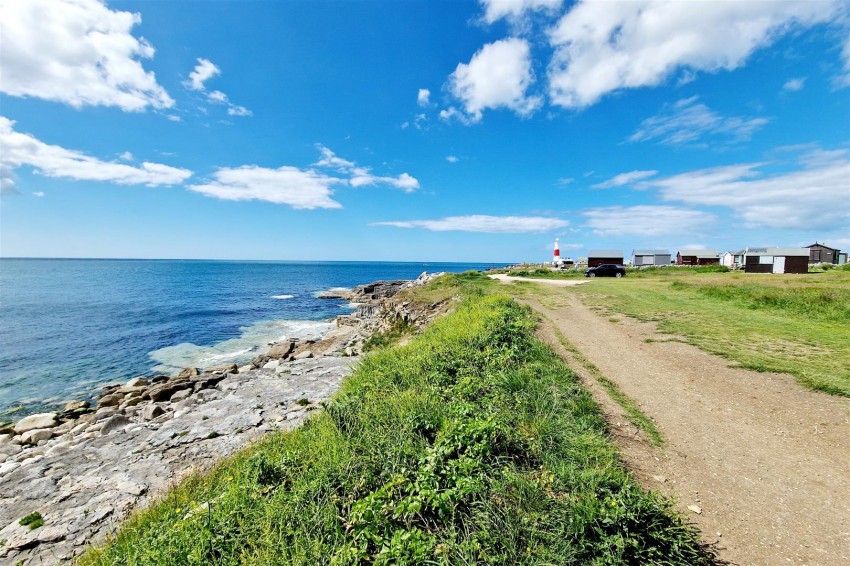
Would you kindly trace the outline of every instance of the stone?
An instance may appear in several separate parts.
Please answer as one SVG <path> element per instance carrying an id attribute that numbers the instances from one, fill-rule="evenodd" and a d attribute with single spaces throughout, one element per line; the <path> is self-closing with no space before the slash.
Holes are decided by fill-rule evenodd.
<path id="1" fill-rule="evenodd" d="M 87 409 L 90 407 L 89 401 L 83 400 L 78 400 L 74 401 L 71 401 L 66 404 L 63 409 L 63 412 L 75 412 Z"/>
<path id="2" fill-rule="evenodd" d="M 310 350 L 305 350 L 293 356 L 293 360 L 301 360 L 306 359 L 313 358 L 313 354 Z"/>
<path id="3" fill-rule="evenodd" d="M 696 514 L 701 514 L 702 512 L 702 508 L 696 505 L 690 505 L 686 508 Z"/>
<path id="4" fill-rule="evenodd" d="M 264 365 L 263 364 L 263 369 L 270 369 L 275 370 L 279 367 L 280 363 L 280 361 L 275 359 L 268 362 Z"/>
<path id="5" fill-rule="evenodd" d="M 0 445 L 8 443 L 11 440 L 12 436 L 11 434 L 0 434 Z"/>
<path id="6" fill-rule="evenodd" d="M 10 473 L 22 465 L 19 462 L 13 461 L 11 462 L 6 462 L 0 465 L 0 478 Z"/>
<path id="7" fill-rule="evenodd" d="M 124 400 L 118 408 L 122 411 L 128 408 L 137 405 L 143 401 L 142 396 L 132 396 L 134 397 L 129 397 Z"/>
<path id="8" fill-rule="evenodd" d="M 190 389 L 186 389 L 175 392 L 170 398 L 171 403 L 179 402 L 188 398 L 192 395 L 193 391 Z"/>
<path id="9" fill-rule="evenodd" d="M 104 407 L 97 410 L 94 414 L 93 422 L 97 423 L 118 413 L 118 406 L 111 406 L 109 407 Z"/>
<path id="10" fill-rule="evenodd" d="M 192 387 L 189 381 L 185 379 L 179 380 L 174 379 L 158 385 L 148 390 L 143 394 L 143 398 L 148 398 L 155 402 L 169 400 L 173 394 L 182 389 L 186 389 Z"/>
<path id="11" fill-rule="evenodd" d="M 292 353 L 295 348 L 295 342 L 291 341 L 286 341 L 273 345 L 267 354 L 271 358 L 276 359 L 285 357 Z"/>
<path id="12" fill-rule="evenodd" d="M 20 443 L 14 443 L 10 442 L 1 446 L 0 447 L 0 452 L 9 455 L 15 455 L 21 452 L 23 449 Z M 17 437 L 18 441 L 21 437 Z"/>
<path id="13" fill-rule="evenodd" d="M 222 374 L 238 373 L 238 366 L 235 364 L 225 364 L 221 365 L 212 366 L 205 368 L 203 374 L 214 373 L 224 373 Z"/>
<path id="14" fill-rule="evenodd" d="M 251 371 L 255 368 L 253 364 L 249 364 L 249 365 L 240 366 L 238 369 L 238 373 L 241 374 Z"/>
<path id="15" fill-rule="evenodd" d="M 196 376 L 200 375 L 199 369 L 193 367 L 191 368 L 186 368 L 182 370 L 178 373 L 177 378 L 187 378 Z"/>
<path id="16" fill-rule="evenodd" d="M 115 430 L 122 429 L 131 423 L 130 419 L 123 415 L 114 415 L 105 421 L 101 429 L 101 433 L 105 435 Z"/>
<path id="17" fill-rule="evenodd" d="M 123 399 L 123 394 L 117 392 L 117 389 L 116 392 L 105 395 L 98 400 L 97 406 L 98 408 L 105 407 L 110 407 L 119 405 Z"/>
<path id="18" fill-rule="evenodd" d="M 14 432 L 19 435 L 31 430 L 52 428 L 58 424 L 56 420 L 56 413 L 51 412 L 49 413 L 44 413 L 36 414 L 25 417 L 16 423 L 14 427 Z"/>
<path id="19" fill-rule="evenodd" d="M 169 380 L 169 376 L 161 375 L 157 375 L 150 379 L 151 384 L 158 384 L 166 382 Z"/>
<path id="20" fill-rule="evenodd" d="M 46 428 L 40 429 L 28 430 L 21 435 L 22 444 L 37 444 L 41 441 L 50 439 L 53 435 L 53 429 Z"/>
<path id="21" fill-rule="evenodd" d="M 145 386 L 149 385 L 149 381 L 144 377 L 140 376 L 132 379 L 125 383 L 124 387 L 134 387 Z"/>
<path id="22" fill-rule="evenodd" d="M 148 421 L 155 419 L 161 415 L 165 412 L 161 406 L 153 404 L 149 404 L 143 408 L 141 412 L 141 416 L 143 420 Z"/>
<path id="23" fill-rule="evenodd" d="M 126 396 L 138 396 L 144 393 L 148 387 L 147 385 L 131 386 L 125 385 L 115 390 L 115 394 L 120 394 Z"/>

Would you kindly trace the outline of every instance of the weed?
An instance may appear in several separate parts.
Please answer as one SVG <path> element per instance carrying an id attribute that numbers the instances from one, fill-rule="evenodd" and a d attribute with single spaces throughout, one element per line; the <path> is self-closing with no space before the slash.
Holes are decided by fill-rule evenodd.
<path id="1" fill-rule="evenodd" d="M 45 524 L 43 518 L 39 512 L 34 512 L 20 519 L 19 524 L 22 526 L 29 526 L 29 530 L 33 530 L 42 526 Z"/>
<path id="2" fill-rule="evenodd" d="M 309 403 L 309 399 L 305 398 L 301 398 L 296 401 L 296 403 L 297 405 L 302 406 L 307 406 Z"/>
<path id="3" fill-rule="evenodd" d="M 210 431 L 207 436 L 207 439 L 213 439 L 219 437 L 220 435 L 218 432 L 214 431 Z"/>

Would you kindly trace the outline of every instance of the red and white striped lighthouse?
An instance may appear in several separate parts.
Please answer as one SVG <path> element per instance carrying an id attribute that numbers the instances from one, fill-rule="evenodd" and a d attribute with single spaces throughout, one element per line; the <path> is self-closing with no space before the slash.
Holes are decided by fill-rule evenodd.
<path id="1" fill-rule="evenodd" d="M 559 243 L 559 239 L 556 238 L 554 245 L 553 262 L 554 263 L 559 261 L 560 257 Z"/>

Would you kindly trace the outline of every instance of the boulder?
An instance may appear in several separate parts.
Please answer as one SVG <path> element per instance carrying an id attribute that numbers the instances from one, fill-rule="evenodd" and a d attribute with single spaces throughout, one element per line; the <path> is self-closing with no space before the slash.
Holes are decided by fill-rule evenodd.
<path id="1" fill-rule="evenodd" d="M 268 362 L 261 367 L 264 369 L 269 369 L 276 370 L 280 364 L 279 360 L 275 359 Z"/>
<path id="2" fill-rule="evenodd" d="M 123 415 L 114 415 L 105 421 L 102 428 L 100 429 L 102 434 L 107 434 L 113 431 L 124 428 L 126 426 L 131 423 L 130 419 Z"/>
<path id="3" fill-rule="evenodd" d="M 25 417 L 16 423 L 14 427 L 14 432 L 19 435 L 31 430 L 52 428 L 58 424 L 56 420 L 56 413 L 51 412 L 49 413 L 44 413 L 36 414 Z"/>
<path id="4" fill-rule="evenodd" d="M 174 403 L 181 401 L 188 398 L 192 395 L 193 391 L 192 389 L 185 389 L 178 391 L 171 395 L 170 400 L 173 404 Z"/>
<path id="5" fill-rule="evenodd" d="M 107 407 L 118 406 L 123 400 L 123 394 L 121 393 L 116 392 L 105 395 L 99 399 L 97 405 L 98 409 L 103 407 Z"/>
<path id="6" fill-rule="evenodd" d="M 79 400 L 75 401 L 71 401 L 66 404 L 63 409 L 63 412 L 76 412 L 87 409 L 90 407 L 89 401 L 83 400 Z"/>
<path id="7" fill-rule="evenodd" d="M 193 367 L 191 368 L 186 368 L 180 371 L 176 378 L 187 378 L 196 376 L 200 375 L 199 369 Z"/>
<path id="8" fill-rule="evenodd" d="M 157 385 L 146 390 L 142 397 L 156 402 L 169 400 L 172 395 L 178 391 L 184 389 L 191 388 L 192 384 L 186 379 L 174 379 Z"/>
<path id="9" fill-rule="evenodd" d="M 238 373 L 242 374 L 252 370 L 256 367 L 252 364 L 247 364 L 249 365 L 240 366 L 238 369 Z"/>
<path id="10" fill-rule="evenodd" d="M 221 373 L 225 374 L 238 373 L 238 366 L 235 364 L 223 364 L 205 368 L 203 374 L 217 373 Z"/>
<path id="11" fill-rule="evenodd" d="M 295 348 L 296 344 L 292 341 L 286 341 L 284 342 L 278 343 L 272 346 L 267 355 L 271 358 L 275 359 L 287 357 Z"/>
<path id="12" fill-rule="evenodd" d="M 158 384 L 166 382 L 171 378 L 169 376 L 161 375 L 157 375 L 150 379 L 150 383 L 153 384 Z"/>
<path id="13" fill-rule="evenodd" d="M 314 356 L 312 352 L 308 350 L 305 350 L 293 356 L 293 360 L 300 360 L 312 358 Z"/>
<path id="14" fill-rule="evenodd" d="M 48 428 L 41 429 L 34 429 L 24 432 L 21 436 L 21 440 L 23 444 L 30 444 L 34 445 L 39 443 L 41 441 L 50 439 L 53 435 L 53 430 Z"/>
<path id="15" fill-rule="evenodd" d="M 143 420 L 148 421 L 152 420 L 163 414 L 165 412 L 161 406 L 154 404 L 149 404 L 143 408 L 141 412 L 141 416 Z"/>
<path id="16" fill-rule="evenodd" d="M 195 392 L 208 388 L 215 387 L 220 382 L 226 378 L 228 374 L 219 373 L 214 374 L 203 374 L 203 375 L 192 379 L 190 382 L 193 386 Z"/>
<path id="17" fill-rule="evenodd" d="M 124 384 L 124 387 L 136 387 L 149 385 L 149 380 L 142 376 L 138 376 L 130 380 Z"/>

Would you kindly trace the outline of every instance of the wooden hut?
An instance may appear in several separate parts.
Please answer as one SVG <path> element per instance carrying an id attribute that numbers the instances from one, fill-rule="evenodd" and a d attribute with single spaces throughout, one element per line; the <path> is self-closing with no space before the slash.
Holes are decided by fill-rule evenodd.
<path id="1" fill-rule="evenodd" d="M 604 264 L 613 264 L 622 265 L 624 262 L 624 254 L 622 250 L 590 250 L 588 253 L 588 258 L 587 265 L 589 268 Z"/>
<path id="2" fill-rule="evenodd" d="M 808 272 L 808 268 L 810 252 L 809 248 L 799 248 L 789 247 L 785 248 L 773 247 L 766 248 L 747 248 L 745 255 L 745 261 L 744 268 L 746 273 L 773 273 L 777 274 L 788 273 L 804 274 Z"/>
<path id="3" fill-rule="evenodd" d="M 680 250 L 677 254 L 677 265 L 691 265 L 695 266 L 700 265 L 717 265 L 721 262 L 718 254 L 715 250 L 699 249 L 693 249 L 691 250 Z"/>
<path id="4" fill-rule="evenodd" d="M 809 259 L 808 261 L 810 264 L 825 263 L 839 264 L 840 250 L 816 242 L 813 244 L 805 247 L 809 249 Z"/>

